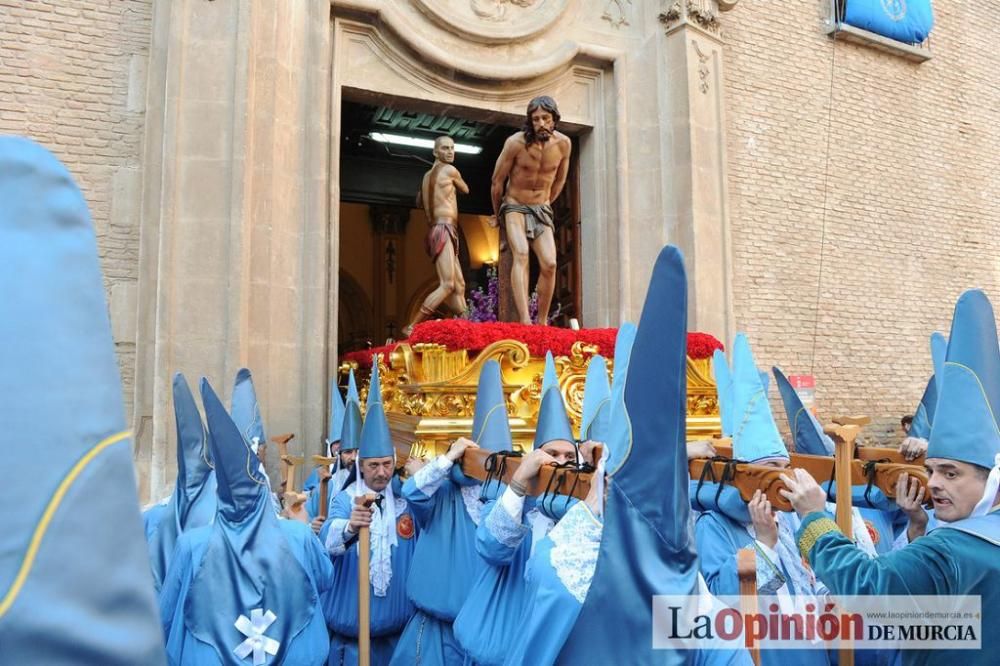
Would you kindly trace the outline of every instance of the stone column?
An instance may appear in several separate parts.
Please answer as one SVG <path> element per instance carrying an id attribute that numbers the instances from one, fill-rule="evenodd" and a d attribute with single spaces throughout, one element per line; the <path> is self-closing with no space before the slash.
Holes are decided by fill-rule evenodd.
<path id="1" fill-rule="evenodd" d="M 719 12 L 732 9 L 737 1 L 695 0 L 669 2 L 659 18 L 664 27 L 664 85 L 662 128 L 666 136 L 664 160 L 664 209 L 668 226 L 685 254 L 689 283 L 689 329 L 712 333 L 727 343 L 732 337 L 731 253 L 726 178 L 726 142 L 724 108 L 723 45 Z"/>
<path id="2" fill-rule="evenodd" d="M 133 421 L 142 496 L 154 499 L 168 493 L 175 474 L 175 447 L 170 378 L 177 370 L 185 373 L 195 392 L 202 374 L 227 401 L 235 371 L 243 365 L 252 369 L 267 433 L 296 432 L 291 453 L 318 453 L 325 426 L 326 357 L 327 303 L 327 265 L 331 260 L 328 230 L 329 61 L 329 8 L 322 3 L 290 3 L 283 0 L 155 0 L 149 74 L 140 249 L 137 364 Z M 268 461 L 278 479 L 276 455 Z"/>

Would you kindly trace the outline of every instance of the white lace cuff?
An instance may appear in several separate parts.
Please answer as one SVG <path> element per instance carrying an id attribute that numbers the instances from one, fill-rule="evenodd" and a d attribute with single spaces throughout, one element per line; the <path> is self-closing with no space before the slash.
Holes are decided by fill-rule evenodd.
<path id="1" fill-rule="evenodd" d="M 486 528 L 499 543 L 508 548 L 516 548 L 528 533 L 529 529 L 522 524 L 519 511 L 516 518 L 512 517 L 507 508 L 503 504 L 502 495 L 500 505 L 493 508 L 489 513 L 486 519 Z"/>
<path id="2" fill-rule="evenodd" d="M 433 495 L 442 484 L 453 464 L 445 455 L 440 455 L 416 472 L 413 477 L 414 482 L 418 489 L 424 494 L 429 497 Z"/>
<path id="3" fill-rule="evenodd" d="M 325 546 L 329 554 L 333 556 L 343 555 L 346 550 L 344 536 L 344 531 L 348 523 L 348 519 L 334 519 L 329 521 L 329 526 Z"/>

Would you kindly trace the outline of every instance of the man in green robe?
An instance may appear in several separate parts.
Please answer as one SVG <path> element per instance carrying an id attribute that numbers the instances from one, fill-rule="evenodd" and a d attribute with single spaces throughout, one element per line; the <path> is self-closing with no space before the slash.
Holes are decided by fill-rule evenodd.
<path id="1" fill-rule="evenodd" d="M 834 595 L 980 596 L 982 609 L 981 650 L 902 650 L 903 664 L 996 664 L 1000 650 L 1000 504 L 1000 353 L 993 310 L 983 291 L 973 290 L 963 294 L 956 305 L 939 394 L 939 400 L 927 452 L 928 487 L 937 517 L 937 527 L 900 550 L 872 560 L 842 534 L 831 516 L 824 511 L 825 493 L 811 476 L 802 470 L 795 470 L 794 478 L 784 477 L 788 490 L 782 490 L 803 520 L 797 536 L 799 550 Z"/>

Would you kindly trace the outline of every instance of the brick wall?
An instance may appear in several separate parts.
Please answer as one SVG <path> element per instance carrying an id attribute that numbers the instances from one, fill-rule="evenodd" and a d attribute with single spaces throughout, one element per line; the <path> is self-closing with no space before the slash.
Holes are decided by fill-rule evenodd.
<path id="1" fill-rule="evenodd" d="M 95 226 L 125 390 L 126 414 L 131 414 L 135 360 L 135 289 L 138 272 L 139 211 L 145 89 L 145 63 L 150 41 L 152 0 L 0 0 L 0 133 L 27 135 L 49 148 L 68 166 L 88 201 Z"/>
<path id="2" fill-rule="evenodd" d="M 825 2 L 744 0 L 725 16 L 729 191 L 731 206 L 734 302 L 737 327 L 749 334 L 760 366 L 781 365 L 787 373 L 815 373 L 821 417 L 837 413 L 867 414 L 880 420 L 882 433 L 917 405 L 931 368 L 927 337 L 933 330 L 948 332 L 954 300 L 965 287 L 983 286 L 1000 308 L 1000 85 L 996 68 L 1000 26 L 1000 4 L 980 2 L 935 3 L 937 24 L 932 36 L 933 59 L 920 65 L 870 48 L 832 40 L 823 34 L 820 15 Z"/>

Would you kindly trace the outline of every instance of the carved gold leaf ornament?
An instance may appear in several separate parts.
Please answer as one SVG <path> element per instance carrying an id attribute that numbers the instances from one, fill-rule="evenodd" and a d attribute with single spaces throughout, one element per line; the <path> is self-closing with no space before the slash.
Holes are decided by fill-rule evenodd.
<path id="1" fill-rule="evenodd" d="M 441 345 L 423 344 L 416 345 L 400 344 L 387 359 L 378 357 L 382 385 L 383 401 L 395 442 L 406 442 L 411 455 L 430 456 L 444 452 L 456 437 L 470 435 L 479 375 L 483 365 L 490 359 L 499 361 L 515 447 L 530 450 L 540 403 L 544 358 L 531 356 L 525 344 L 514 340 L 504 340 L 492 344 L 470 359 L 468 350 L 449 351 Z M 717 392 L 711 368 L 711 359 L 691 359 L 687 358 L 687 439 L 705 439 L 720 432 Z M 597 351 L 595 346 L 577 341 L 568 355 L 555 358 L 559 388 L 574 428 L 578 431 L 582 415 L 583 396 L 588 362 Z M 366 382 L 360 392 L 363 407 L 370 385 Z M 350 366 L 346 364 L 340 368 L 345 375 Z M 608 359 L 610 375 L 614 360 Z"/>

